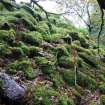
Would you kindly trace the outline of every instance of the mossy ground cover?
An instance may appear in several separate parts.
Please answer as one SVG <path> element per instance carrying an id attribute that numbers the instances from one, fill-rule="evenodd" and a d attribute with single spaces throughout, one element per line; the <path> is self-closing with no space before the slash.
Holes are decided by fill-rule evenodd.
<path id="1" fill-rule="evenodd" d="M 54 16 L 52 15 L 50 16 L 52 27 L 52 31 L 49 30 L 49 24 L 47 20 L 43 14 L 44 14 L 40 9 L 36 8 L 32 8 L 25 4 L 17 5 L 18 6 L 11 5 L 11 3 L 4 0 L 1 0 L 4 2 L 0 2 L 0 12 L 3 16 L 0 16 L 0 59 L 9 61 L 7 62 L 5 67 L 1 67 L 0 71 L 1 70 L 5 69 L 7 73 L 13 76 L 17 74 L 20 70 L 21 71 L 23 72 L 23 77 L 25 77 L 25 80 L 32 80 L 32 82 L 37 79 L 40 75 L 45 78 L 36 86 L 40 85 L 41 86 L 37 87 L 37 88 L 34 87 L 31 89 L 33 94 L 34 100 L 32 97 L 32 101 L 30 105 L 34 102 L 37 104 L 35 105 L 41 105 L 42 102 L 45 105 L 75 105 L 77 98 L 76 96 L 82 97 L 80 96 L 83 95 L 83 89 L 87 89 L 91 91 L 94 91 L 98 88 L 103 95 L 105 92 L 105 87 L 103 82 L 105 82 L 105 77 L 103 74 L 105 73 L 104 68 L 104 63 L 101 62 L 100 59 L 96 59 L 96 54 L 97 56 L 95 45 L 96 45 L 95 41 L 94 43 L 88 35 L 87 37 L 87 33 L 81 30 L 76 29 L 71 23 L 64 19 L 62 19 L 58 16 Z M 74 59 L 74 48 L 76 48 L 77 52 L 77 70 L 78 68 L 77 75 L 77 82 L 78 86 L 75 86 L 75 82 Z M 42 87 L 41 83 L 45 81 L 43 80 L 48 80 L 54 84 L 50 87 L 46 87 L 47 82 Z M 97 83 L 94 71 L 94 70 L 98 69 L 97 75 L 98 75 L 97 79 L 99 79 L 99 86 L 97 86 Z M 17 33 L 16 26 L 17 24 L 21 26 L 22 26 L 22 30 L 18 31 Z M 72 42 L 68 43 L 67 41 L 70 41 L 70 39 L 65 40 L 65 39 L 68 34 L 72 39 Z M 105 49 L 102 47 L 100 51 L 102 55 L 105 55 Z M 46 45 L 45 47 L 42 46 L 43 42 L 45 42 L 50 45 Z M 104 96 L 102 96 L 102 103 L 104 103 Z M 70 93 L 69 89 L 73 90 L 76 90 Z M 37 69 L 39 74 L 35 74 Z M 54 48 L 50 47 L 49 46 L 54 46 L 52 47 Z"/>

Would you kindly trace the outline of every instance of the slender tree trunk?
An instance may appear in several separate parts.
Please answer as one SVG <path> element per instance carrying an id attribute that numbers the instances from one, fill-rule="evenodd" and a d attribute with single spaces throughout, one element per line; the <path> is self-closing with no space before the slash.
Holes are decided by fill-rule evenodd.
<path id="1" fill-rule="evenodd" d="M 97 40 L 98 46 L 98 55 L 99 53 L 100 48 L 99 50 L 100 47 L 100 38 L 104 24 L 104 18 L 103 20 L 104 15 L 104 12 L 102 8 L 101 9 L 101 16 L 102 22 L 100 28 L 100 29 Z"/>

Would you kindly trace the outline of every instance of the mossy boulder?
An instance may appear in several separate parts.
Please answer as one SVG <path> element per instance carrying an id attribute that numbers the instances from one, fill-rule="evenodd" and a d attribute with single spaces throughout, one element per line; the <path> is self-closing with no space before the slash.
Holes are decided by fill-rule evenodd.
<path id="1" fill-rule="evenodd" d="M 90 55 L 83 53 L 79 53 L 79 55 L 85 62 L 93 67 L 98 68 L 99 68 L 98 62 L 95 56 Z"/>
<path id="2" fill-rule="evenodd" d="M 25 54 L 24 54 L 23 50 L 19 47 L 10 47 L 12 54 L 11 52 L 10 57 L 15 58 L 20 58 L 24 57 Z"/>
<path id="3" fill-rule="evenodd" d="M 102 94 L 105 94 L 105 83 L 101 82 L 99 86 L 99 89 Z"/>
<path id="4" fill-rule="evenodd" d="M 49 27 L 47 22 L 45 21 L 40 21 L 37 26 L 37 29 L 36 30 L 41 33 L 47 35 L 45 34 L 49 34 Z"/>
<path id="5" fill-rule="evenodd" d="M 77 84 L 81 86 L 89 89 L 93 91 L 97 88 L 97 85 L 95 79 L 94 79 L 87 75 L 81 72 L 78 72 L 77 75 Z"/>
<path id="6" fill-rule="evenodd" d="M 89 50 L 91 49 L 86 49 L 80 46 L 80 44 L 76 45 L 78 44 L 73 43 L 71 46 L 71 48 L 77 48 L 75 49 L 79 52 L 83 52 L 89 54 L 87 55 L 92 55 L 93 53 Z"/>
<path id="7" fill-rule="evenodd" d="M 15 39 L 15 33 L 10 30 L 11 31 L 1 30 L 0 31 L 0 41 L 6 41 L 4 42 L 10 43 L 14 41 Z"/>
<path id="8" fill-rule="evenodd" d="M 48 42 L 52 42 L 57 44 L 62 43 L 63 43 L 63 38 L 62 40 L 63 36 L 64 35 L 57 33 L 53 34 L 46 34 L 48 35 L 44 34 L 43 37 L 43 39 Z"/>
<path id="9" fill-rule="evenodd" d="M 63 56 L 59 58 L 58 62 L 59 66 L 67 68 L 73 68 L 74 66 L 74 61 L 73 57 L 67 56 Z"/>
<path id="10" fill-rule="evenodd" d="M 12 53 L 8 45 L 1 43 L 0 44 L 0 57 L 7 57 Z"/>
<path id="11" fill-rule="evenodd" d="M 71 56 L 61 56 L 58 60 L 58 64 L 60 67 L 69 68 L 73 68 L 74 66 L 74 59 L 73 55 L 69 55 Z M 77 57 L 76 59 L 77 63 L 76 61 L 78 67 L 83 67 L 83 60 L 81 58 Z"/>
<path id="12" fill-rule="evenodd" d="M 43 51 L 43 49 L 39 47 L 31 46 L 29 48 L 29 54 L 28 55 L 29 57 L 40 56 L 39 52 Z"/>
<path id="13" fill-rule="evenodd" d="M 100 97 L 101 105 L 105 105 L 105 95 L 103 95 Z"/>
<path id="14" fill-rule="evenodd" d="M 56 47 L 56 50 L 58 58 L 62 56 L 62 55 L 65 56 L 69 56 L 70 52 L 69 54 L 69 50 L 66 45 L 60 44 Z"/>
<path id="15" fill-rule="evenodd" d="M 65 72 L 64 70 L 62 77 L 63 75 L 63 78 L 65 81 L 66 82 L 71 86 L 75 86 L 75 74 L 74 70 L 66 70 L 65 68 Z"/>
<path id="16" fill-rule="evenodd" d="M 37 45 L 38 46 L 42 43 L 43 39 L 41 34 L 37 32 L 33 32 L 35 31 L 28 33 L 21 33 L 22 37 L 22 39 L 25 43 L 33 45 Z"/>
<path id="17" fill-rule="evenodd" d="M 55 64 L 54 66 L 55 62 L 52 61 L 47 59 L 48 58 L 42 57 L 37 57 L 35 60 L 35 61 L 39 66 L 44 74 L 49 74 L 49 75 L 55 72 Z"/>
<path id="18" fill-rule="evenodd" d="M 28 79 L 33 79 L 34 77 L 34 73 L 31 62 L 28 60 L 23 60 L 21 61 L 16 61 L 13 63 L 9 64 L 8 72 L 11 73 L 16 73 L 18 71 L 23 71 L 24 72 L 24 76 Z"/>

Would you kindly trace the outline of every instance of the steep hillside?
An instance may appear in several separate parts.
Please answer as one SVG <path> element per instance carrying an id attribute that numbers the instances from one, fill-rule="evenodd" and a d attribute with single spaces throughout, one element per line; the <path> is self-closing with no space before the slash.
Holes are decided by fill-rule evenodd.
<path id="1" fill-rule="evenodd" d="M 17 105 L 15 104 L 22 105 L 97 105 L 97 103 L 100 103 L 100 98 L 103 105 L 104 105 L 105 101 L 105 95 L 104 97 L 105 91 L 105 63 L 104 65 L 105 59 L 104 60 L 105 52 L 105 47 L 100 48 L 100 53 L 102 60 L 97 54 L 97 47 L 95 41 L 90 37 L 88 35 L 85 31 L 77 29 L 66 19 L 57 15 L 51 15 L 49 16 L 51 24 L 50 24 L 42 10 L 36 6 L 33 8 L 28 5 L 24 3 L 20 5 L 12 3 L 8 0 L 1 0 L 0 3 L 0 73 L 1 71 L 0 77 L 0 104 L 3 105 Z M 1 75 L 3 73 L 8 74 L 18 84 L 22 87 L 23 84 L 25 87 L 26 94 L 22 97 L 17 100 L 13 97 L 13 99 L 9 99 L 10 96 L 6 95 L 3 89 L 4 82 L 2 82 L 3 78 Z M 77 80 L 75 85 L 74 55 L 74 48 L 77 52 L 76 59 L 77 73 L 76 71 Z"/>

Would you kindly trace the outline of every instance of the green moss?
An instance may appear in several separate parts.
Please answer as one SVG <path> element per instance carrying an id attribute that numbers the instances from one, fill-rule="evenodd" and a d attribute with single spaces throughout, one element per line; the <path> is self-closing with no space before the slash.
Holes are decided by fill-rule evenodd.
<path id="1" fill-rule="evenodd" d="M 44 74 L 51 74 L 55 72 L 55 67 L 54 63 L 56 62 L 53 62 L 44 57 L 37 57 L 35 60 L 36 62 L 39 66 Z"/>
<path id="2" fill-rule="evenodd" d="M 41 44 L 43 40 L 43 39 L 40 33 L 36 32 L 32 31 L 34 32 L 27 33 L 23 33 L 21 34 L 22 36 L 22 40 L 26 43 L 33 45 L 37 45 L 37 46 Z"/>
<path id="3" fill-rule="evenodd" d="M 10 49 L 6 44 L 0 43 L 0 57 L 9 57 L 7 56 L 11 54 L 11 50 Z"/>
<path id="4" fill-rule="evenodd" d="M 56 49 L 57 54 L 60 58 L 62 55 L 65 56 L 63 55 L 68 56 L 70 55 L 69 52 L 69 51 L 66 46 L 67 45 L 63 45 L 61 44 L 57 46 Z"/>
<path id="5" fill-rule="evenodd" d="M 55 72 L 55 73 L 51 75 L 51 78 L 53 82 L 53 86 L 54 88 L 58 88 L 58 87 L 62 86 L 63 82 L 62 76 L 57 72 Z"/>
<path id="6" fill-rule="evenodd" d="M 5 7 L 8 11 L 12 11 L 15 10 L 15 7 L 12 5 L 10 0 L 3 0 L 1 1 Z"/>
<path id="7" fill-rule="evenodd" d="M 32 31 L 35 30 L 36 30 L 36 28 L 34 24 L 29 20 L 25 17 L 23 17 L 22 16 L 21 21 L 26 28 Z"/>
<path id="8" fill-rule="evenodd" d="M 100 99 L 101 103 L 101 105 L 105 105 L 105 95 L 102 95 Z"/>
<path id="9" fill-rule="evenodd" d="M 35 13 L 34 9 L 33 9 L 27 5 L 23 5 L 20 7 L 24 9 L 24 11 L 26 11 L 34 17 L 36 17 L 36 13 Z"/>
<path id="10" fill-rule="evenodd" d="M 94 79 L 87 75 L 81 72 L 78 72 L 77 77 L 77 81 L 78 85 L 79 85 L 83 87 L 85 87 L 91 90 L 95 90 L 97 88 L 96 81 Z"/>
<path id="11" fill-rule="evenodd" d="M 0 3 L 0 11 L 3 11 L 4 7 L 2 3 Z"/>
<path id="12" fill-rule="evenodd" d="M 19 47 L 11 47 L 11 53 L 12 51 L 11 56 L 11 57 L 15 58 L 19 58 L 24 56 L 24 54 L 23 50 Z"/>
<path id="13" fill-rule="evenodd" d="M 53 96 L 56 97 L 58 93 L 51 88 L 47 88 L 44 86 L 38 86 L 35 91 L 34 94 L 35 100 L 35 104 L 37 105 L 41 105 L 43 103 L 45 105 L 53 105 L 53 100 L 51 100 L 52 95 Z"/>
<path id="14" fill-rule="evenodd" d="M 9 64 L 8 68 L 9 66 L 8 72 L 12 73 L 16 73 L 18 70 L 23 71 L 26 78 L 29 79 L 33 79 L 34 77 L 34 72 L 30 61 L 28 60 L 23 60 L 21 61 L 15 61 L 14 63 L 10 64 Z"/>
<path id="15" fill-rule="evenodd" d="M 57 105 L 74 105 L 74 103 L 72 99 L 67 96 L 67 93 L 65 93 L 61 96 L 60 96 L 59 100 L 59 104 Z"/>
<path id="16" fill-rule="evenodd" d="M 61 67 L 70 68 L 74 67 L 74 59 L 69 57 L 70 56 L 63 56 L 59 58 L 58 63 Z"/>
<path id="17" fill-rule="evenodd" d="M 99 76 L 100 81 L 105 82 L 105 75 L 101 74 Z"/>
<path id="18" fill-rule="evenodd" d="M 87 48 L 89 48 L 89 41 L 85 39 L 87 38 L 84 37 L 80 37 L 80 42 L 82 47 Z"/>
<path id="19" fill-rule="evenodd" d="M 85 62 L 93 67 L 100 68 L 98 66 L 98 62 L 95 56 L 84 54 L 86 53 L 79 53 L 79 55 Z"/>
<path id="20" fill-rule="evenodd" d="M 43 34 L 49 34 L 49 28 L 46 21 L 41 21 L 38 23 L 37 30 L 37 31 Z"/>
<path id="21" fill-rule="evenodd" d="M 73 68 L 74 66 L 74 59 L 73 55 L 69 55 L 71 56 L 61 56 L 58 60 L 58 64 L 62 67 L 69 68 Z M 76 59 L 78 67 L 83 67 L 83 60 L 81 58 L 77 57 Z"/>
<path id="22" fill-rule="evenodd" d="M 47 34 L 43 35 L 43 39 L 48 42 L 59 43 L 63 42 L 62 37 L 63 39 L 63 35 L 58 33 L 49 35 L 48 34 L 46 35 Z"/>
<path id="23" fill-rule="evenodd" d="M 92 52 L 88 49 L 86 49 L 82 47 L 75 44 L 73 44 L 72 43 L 71 48 L 77 48 L 75 49 L 79 52 L 83 52 L 86 53 L 90 55 L 92 55 Z"/>
<path id="24" fill-rule="evenodd" d="M 74 86 L 75 84 L 75 72 L 72 70 L 65 70 L 63 74 L 63 78 L 70 86 Z"/>
<path id="25" fill-rule="evenodd" d="M 100 92 L 103 94 L 105 94 L 105 83 L 101 82 L 103 83 L 100 83 L 99 88 Z"/>
<path id="26" fill-rule="evenodd" d="M 2 41 L 6 41 L 4 42 L 10 43 L 14 41 L 15 39 L 15 32 L 10 31 L 12 30 L 8 31 L 4 30 L 0 30 L 0 40 Z"/>
<path id="27" fill-rule="evenodd" d="M 43 49 L 39 47 L 32 46 L 30 47 L 29 48 L 29 52 L 28 56 L 31 57 L 38 56 L 39 55 L 38 52 L 43 51 Z"/>

